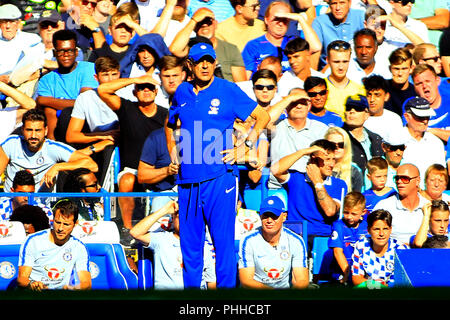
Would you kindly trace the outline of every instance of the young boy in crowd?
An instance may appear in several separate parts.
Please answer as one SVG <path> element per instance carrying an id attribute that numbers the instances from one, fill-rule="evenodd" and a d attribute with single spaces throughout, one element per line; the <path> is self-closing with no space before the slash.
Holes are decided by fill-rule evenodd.
<path id="1" fill-rule="evenodd" d="M 367 170 L 367 180 L 371 183 L 371 187 L 362 193 L 366 199 L 366 206 L 367 214 L 369 214 L 378 202 L 383 199 L 387 198 L 396 193 L 396 190 L 390 187 L 386 186 L 388 170 L 388 163 L 385 158 L 379 157 L 374 157 L 370 160 L 369 160 L 366 166 Z"/>
<path id="2" fill-rule="evenodd" d="M 367 223 L 363 218 L 366 212 L 366 199 L 360 192 L 352 191 L 345 196 L 343 206 L 343 218 L 334 222 L 332 228 L 332 233 L 328 242 L 328 246 L 333 250 L 334 260 L 331 267 L 333 280 L 337 281 L 342 284 L 351 283 L 351 276 L 350 272 L 351 268 L 352 256 L 355 243 L 359 240 L 361 236 L 367 234 Z"/>

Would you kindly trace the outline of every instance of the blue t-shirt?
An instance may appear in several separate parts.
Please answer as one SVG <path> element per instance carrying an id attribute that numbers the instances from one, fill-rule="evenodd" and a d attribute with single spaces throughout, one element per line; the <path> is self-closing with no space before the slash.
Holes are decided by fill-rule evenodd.
<path id="1" fill-rule="evenodd" d="M 284 72 L 291 69 L 287 57 L 283 51 L 287 44 L 290 40 L 296 38 L 293 36 L 285 36 L 280 47 L 275 46 L 267 40 L 266 35 L 263 35 L 259 37 L 248 42 L 244 48 L 242 52 L 242 56 L 245 64 L 245 69 L 254 72 L 256 72 L 259 65 L 265 57 L 273 56 L 281 58 L 282 70 Z"/>
<path id="2" fill-rule="evenodd" d="M 322 211 L 316 197 L 314 186 L 305 173 L 289 170 L 289 178 L 283 185 L 288 194 L 288 220 L 306 220 L 308 223 L 308 235 L 330 236 L 331 232 L 331 225 L 338 218 L 338 214 L 332 217 L 327 217 Z M 337 201 L 341 202 L 347 191 L 347 186 L 344 180 L 330 176 L 324 182 L 324 186 L 329 196 Z"/>
<path id="3" fill-rule="evenodd" d="M 349 42 L 352 40 L 355 32 L 364 28 L 364 10 L 350 9 L 345 22 L 336 24 L 332 17 L 331 13 L 326 14 L 322 14 L 316 17 L 312 23 L 312 27 L 316 33 L 323 46 L 320 61 L 319 68 L 320 68 L 326 65 L 326 57 L 327 47 L 333 40 L 343 40 Z"/>
<path id="4" fill-rule="evenodd" d="M 373 209 L 378 202 L 391 196 L 395 194 L 396 194 L 396 190 L 392 188 L 390 191 L 383 195 L 378 195 L 372 190 L 374 189 L 369 189 L 364 192 L 363 193 L 366 199 L 366 207 L 367 213 L 363 216 L 365 221 L 369 213 L 371 213 Z"/>
<path id="5" fill-rule="evenodd" d="M 43 76 L 39 81 L 37 91 L 37 96 L 50 97 L 61 99 L 71 99 L 75 100 L 79 96 L 81 88 L 92 88 L 94 89 L 98 87 L 98 81 L 94 78 L 95 72 L 95 67 L 94 63 L 83 61 L 78 61 L 76 67 L 72 72 L 65 74 L 59 73 L 57 69 Z"/>
<path id="6" fill-rule="evenodd" d="M 145 141 L 140 160 L 141 161 L 153 166 L 157 169 L 160 168 L 167 167 L 171 162 L 170 156 L 167 148 L 166 139 L 164 128 L 160 128 L 151 132 Z M 157 192 L 172 189 L 175 183 L 175 176 L 171 175 L 157 183 L 146 185 L 148 189 Z"/>
<path id="7" fill-rule="evenodd" d="M 362 220 L 356 228 L 349 227 L 343 220 L 338 220 L 333 223 L 332 228 L 332 233 L 329 239 L 328 244 L 329 248 L 342 248 L 344 254 L 347 259 L 348 263 L 351 265 L 353 250 L 354 252 L 354 245 L 361 237 L 361 235 L 368 235 L 367 226 L 367 221 Z"/>
<path id="8" fill-rule="evenodd" d="M 238 118 L 245 121 L 257 105 L 255 101 L 249 98 L 236 84 L 220 78 L 214 77 L 208 88 L 195 93 L 193 83 L 187 82 L 182 83 L 175 92 L 169 114 L 168 125 L 173 128 L 180 118 L 181 124 L 179 147 L 180 151 L 180 169 L 177 183 L 192 183 L 206 181 L 219 176 L 236 167 L 224 163 L 222 159 L 224 155 L 219 153 L 224 150 L 233 148 L 233 141 L 232 137 L 234 120 Z"/>
<path id="9" fill-rule="evenodd" d="M 333 112 L 326 110 L 325 114 L 322 116 L 317 116 L 313 114 L 309 113 L 307 117 L 310 119 L 322 122 L 330 127 L 334 126 L 337 127 L 342 127 L 343 123 L 343 121 L 341 117 L 337 114 Z"/>

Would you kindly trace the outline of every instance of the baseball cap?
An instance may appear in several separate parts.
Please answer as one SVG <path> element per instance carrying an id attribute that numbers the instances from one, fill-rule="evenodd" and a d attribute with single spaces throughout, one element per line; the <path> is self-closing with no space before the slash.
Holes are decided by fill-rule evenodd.
<path id="1" fill-rule="evenodd" d="M 355 94 L 357 95 L 352 95 L 347 97 L 345 104 L 345 110 L 348 111 L 352 109 L 353 108 L 357 111 L 363 111 L 369 108 L 368 100 L 367 100 L 366 96 L 359 94 Z"/>
<path id="2" fill-rule="evenodd" d="M 264 213 L 269 212 L 274 214 L 279 217 L 282 213 L 286 211 L 285 208 L 284 202 L 277 196 L 269 196 L 263 200 L 260 206 L 260 215 L 263 215 Z"/>
<path id="3" fill-rule="evenodd" d="M 197 43 L 190 48 L 189 53 L 189 58 L 196 62 L 198 61 L 205 56 L 209 56 L 213 58 L 214 59 L 216 59 L 216 53 L 214 49 L 210 44 L 204 43 Z"/>
<path id="4" fill-rule="evenodd" d="M 1 6 L 0 7 L 0 20 L 16 20 L 21 18 L 22 16 L 22 14 L 18 7 L 12 4 L 6 4 Z"/>
<path id="5" fill-rule="evenodd" d="M 39 23 L 46 21 L 52 22 L 56 23 L 62 20 L 62 18 L 60 14 L 55 10 L 46 10 L 42 12 L 38 22 Z"/>
<path id="6" fill-rule="evenodd" d="M 388 134 L 383 138 L 382 142 L 390 146 L 401 146 L 406 144 L 408 140 L 408 139 L 404 131 L 402 130 L 398 130 L 400 131 L 393 132 L 389 134 Z"/>
<path id="7" fill-rule="evenodd" d="M 435 116 L 435 112 L 431 107 L 427 99 L 420 97 L 416 96 L 408 99 L 404 102 L 404 110 L 406 111 L 410 110 L 413 114 L 419 117 L 430 117 Z"/>

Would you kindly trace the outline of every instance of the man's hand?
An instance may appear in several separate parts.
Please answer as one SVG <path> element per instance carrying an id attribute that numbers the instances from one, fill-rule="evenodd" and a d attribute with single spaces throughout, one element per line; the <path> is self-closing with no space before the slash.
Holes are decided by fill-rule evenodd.
<path id="1" fill-rule="evenodd" d="M 160 84 L 160 82 L 159 82 L 153 78 L 153 76 L 145 74 L 145 75 L 135 78 L 135 84 L 144 84 L 148 83 L 152 84 L 156 86 L 159 86 Z"/>
<path id="2" fill-rule="evenodd" d="M 84 25 L 85 26 L 92 31 L 99 27 L 99 25 L 91 15 L 87 14 L 81 14 L 80 19 L 80 25 Z"/>
<path id="3" fill-rule="evenodd" d="M 47 171 L 44 176 L 40 182 L 40 185 L 43 185 L 45 182 L 45 185 L 49 188 L 51 188 L 54 184 L 56 182 L 56 178 L 59 172 L 59 170 L 58 163 L 56 163 L 48 170 Z"/>
<path id="4" fill-rule="evenodd" d="M 175 163 L 170 163 L 168 167 L 167 168 L 167 173 L 170 177 L 170 175 L 174 175 L 178 174 L 178 172 L 180 165 Z"/>
<path id="5" fill-rule="evenodd" d="M 209 17 L 210 18 L 214 20 L 214 15 L 209 9 L 205 8 L 199 8 L 194 14 L 191 19 L 192 20 L 197 23 L 198 23 Z"/>
<path id="6" fill-rule="evenodd" d="M 34 291 L 38 291 L 39 292 L 43 290 L 48 289 L 48 286 L 43 283 L 39 281 L 34 281 L 29 284 L 29 288 Z"/>
<path id="7" fill-rule="evenodd" d="M 323 181 L 321 173 L 319 168 L 316 164 L 312 163 L 311 163 L 306 166 L 306 172 L 309 178 L 314 185 L 317 183 L 322 183 Z"/>

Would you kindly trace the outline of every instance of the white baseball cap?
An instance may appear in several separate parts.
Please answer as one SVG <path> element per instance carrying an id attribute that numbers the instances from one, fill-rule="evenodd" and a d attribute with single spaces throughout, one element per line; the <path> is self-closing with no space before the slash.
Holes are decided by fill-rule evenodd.
<path id="1" fill-rule="evenodd" d="M 22 14 L 18 7 L 12 4 L 6 4 L 1 6 L 0 7 L 0 20 L 16 20 L 21 18 L 22 16 Z"/>

